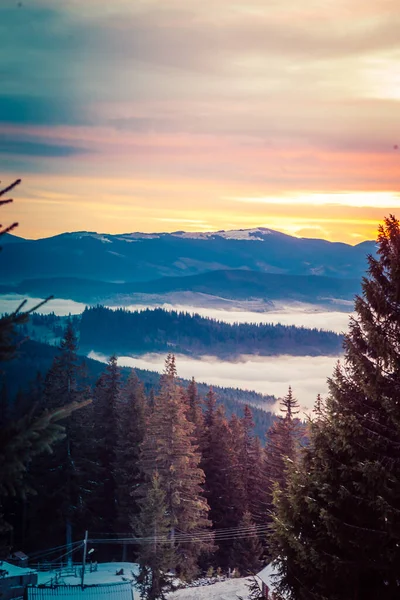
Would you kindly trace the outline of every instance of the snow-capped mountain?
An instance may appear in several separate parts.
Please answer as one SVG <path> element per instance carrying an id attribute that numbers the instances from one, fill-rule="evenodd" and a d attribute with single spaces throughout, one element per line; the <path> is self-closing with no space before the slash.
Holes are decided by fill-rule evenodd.
<path id="1" fill-rule="evenodd" d="M 265 273 L 293 275 L 322 275 L 341 278 L 360 278 L 366 267 L 366 254 L 375 252 L 374 242 L 365 242 L 356 246 L 313 239 L 296 238 L 264 227 L 229 231 L 205 232 L 142 233 L 109 234 L 83 231 L 61 234 L 53 237 L 36 240 L 15 239 L 15 243 L 4 243 L 2 255 L 2 284 L 37 278 L 70 277 L 111 282 L 148 281 L 163 277 L 194 275 L 219 270 L 246 270 Z"/>

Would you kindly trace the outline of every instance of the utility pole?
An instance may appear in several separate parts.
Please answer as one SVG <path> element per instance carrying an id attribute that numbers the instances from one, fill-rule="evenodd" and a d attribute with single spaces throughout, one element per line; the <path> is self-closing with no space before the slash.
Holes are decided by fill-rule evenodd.
<path id="1" fill-rule="evenodd" d="M 85 537 L 83 543 L 83 551 L 82 568 L 81 587 L 84 588 L 84 580 L 86 563 L 87 551 L 88 533 L 87 529 L 85 532 Z"/>

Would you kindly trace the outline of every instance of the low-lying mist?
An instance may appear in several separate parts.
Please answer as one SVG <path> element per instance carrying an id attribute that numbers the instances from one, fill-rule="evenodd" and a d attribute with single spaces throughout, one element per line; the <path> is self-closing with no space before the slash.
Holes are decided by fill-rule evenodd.
<path id="1" fill-rule="evenodd" d="M 327 378 L 331 376 L 335 365 L 339 357 L 326 356 L 312 357 L 295 357 L 286 355 L 271 357 L 242 356 L 234 361 L 225 361 L 212 357 L 204 357 L 200 359 L 194 359 L 178 354 L 177 359 L 178 376 L 190 379 L 193 375 L 198 382 L 205 382 L 209 384 L 252 390 L 281 397 L 286 394 L 290 385 L 303 410 L 308 411 L 312 408 L 318 393 L 325 397 L 328 391 Z M 138 358 L 123 356 L 119 357 L 118 361 L 121 366 L 125 366 L 158 371 L 163 371 L 166 354 L 148 354 Z M 104 362 L 109 358 L 99 353 L 90 352 L 89 357 Z M 268 410 L 272 410 L 269 404 Z"/>

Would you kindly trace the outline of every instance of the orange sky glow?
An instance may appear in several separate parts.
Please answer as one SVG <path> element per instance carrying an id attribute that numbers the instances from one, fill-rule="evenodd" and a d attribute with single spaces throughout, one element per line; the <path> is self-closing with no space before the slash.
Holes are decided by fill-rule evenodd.
<path id="1" fill-rule="evenodd" d="M 306 2 L 305 8 L 294 0 L 215 0 L 211 5 L 190 0 L 121 0 L 55 1 L 34 0 L 19 7 L 13 0 L 3 0 L 0 9 L 0 31 L 7 51 L 1 54 L 2 89 L 0 93 L 0 180 L 6 183 L 19 176 L 24 182 L 15 192 L 9 219 L 20 221 L 19 235 L 35 238 L 76 230 L 107 232 L 200 231 L 264 226 L 297 236 L 317 237 L 354 244 L 375 237 L 379 222 L 389 213 L 400 214 L 400 130 L 398 117 L 400 106 L 400 4 L 391 0 Z"/>

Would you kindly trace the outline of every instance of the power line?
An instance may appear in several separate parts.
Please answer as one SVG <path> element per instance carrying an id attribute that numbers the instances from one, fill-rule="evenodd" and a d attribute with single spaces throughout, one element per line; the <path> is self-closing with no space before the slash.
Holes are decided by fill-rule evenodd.
<path id="1" fill-rule="evenodd" d="M 245 528 L 234 531 L 215 531 L 184 534 L 176 534 L 174 537 L 174 542 L 179 543 L 211 542 L 226 541 L 243 538 L 252 537 L 254 534 L 259 535 L 269 532 L 269 526 L 259 527 L 255 530 L 254 528 Z M 168 536 L 150 536 L 148 537 L 111 538 L 89 539 L 90 544 L 129 544 L 164 543 L 172 542 Z"/>

